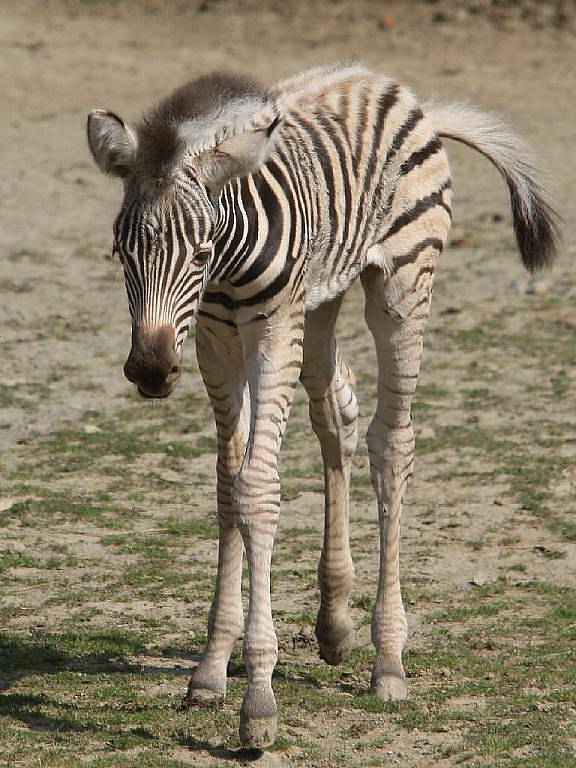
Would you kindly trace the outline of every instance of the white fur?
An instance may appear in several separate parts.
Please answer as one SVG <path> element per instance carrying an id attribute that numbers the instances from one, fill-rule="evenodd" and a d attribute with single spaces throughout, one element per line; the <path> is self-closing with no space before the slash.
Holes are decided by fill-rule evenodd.
<path id="1" fill-rule="evenodd" d="M 503 174 L 509 178 L 518 192 L 522 215 L 527 222 L 532 218 L 534 209 L 538 204 L 537 195 L 547 200 L 548 196 L 539 181 L 540 174 L 533 153 L 526 143 L 511 131 L 499 118 L 481 111 L 465 103 L 457 103 L 449 105 L 439 105 L 430 103 L 423 105 L 423 109 L 438 134 L 442 137 L 449 138 L 465 143 L 486 156 Z"/>
<path id="2" fill-rule="evenodd" d="M 269 123 L 274 119 L 274 113 L 270 111 L 270 106 L 261 100 L 253 98 L 244 98 L 227 102 L 222 108 L 207 115 L 186 120 L 178 125 L 178 133 L 185 140 L 187 152 L 192 155 L 197 155 L 207 150 L 214 148 L 227 139 L 244 132 L 264 127 L 264 114 L 270 117 Z"/>

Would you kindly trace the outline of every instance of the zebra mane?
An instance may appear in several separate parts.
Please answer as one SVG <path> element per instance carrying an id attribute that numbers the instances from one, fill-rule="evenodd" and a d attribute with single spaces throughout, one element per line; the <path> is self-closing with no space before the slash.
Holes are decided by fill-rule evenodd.
<path id="1" fill-rule="evenodd" d="M 137 126 L 138 146 L 136 158 L 136 173 L 142 186 L 150 191 L 158 191 L 170 185 L 176 170 L 187 156 L 196 156 L 219 145 L 223 141 L 247 130 L 260 128 L 273 120 L 276 113 L 273 101 L 265 90 L 252 79 L 238 74 L 215 72 L 197 78 L 176 89 L 147 113 Z"/>

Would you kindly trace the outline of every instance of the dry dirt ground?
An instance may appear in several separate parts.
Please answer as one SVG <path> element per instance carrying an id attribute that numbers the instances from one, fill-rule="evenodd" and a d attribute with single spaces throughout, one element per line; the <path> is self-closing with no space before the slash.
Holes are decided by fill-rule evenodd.
<path id="1" fill-rule="evenodd" d="M 574 646 L 576 619 L 576 490 L 575 486 L 576 236 L 574 211 L 576 44 L 573 3 L 439 2 L 189 2 L 9 2 L 0 2 L 1 139 L 0 276 L 0 617 L 0 764 L 8 766 L 228 766 L 248 761 L 267 766 L 501 766 L 569 768 L 575 759 Z M 273 598 L 281 652 L 275 682 L 281 713 L 279 744 L 266 755 L 240 753 L 235 729 L 244 682 L 240 655 L 235 654 L 229 695 L 224 707 L 180 713 L 177 706 L 202 645 L 215 563 L 214 429 L 189 341 L 186 376 L 171 400 L 157 405 L 138 400 L 121 374 L 131 332 L 120 268 L 106 259 L 120 189 L 96 173 L 84 143 L 84 119 L 89 108 L 106 105 L 133 120 L 152 101 L 189 77 L 214 68 L 241 69 L 269 82 L 312 64 L 355 59 L 403 79 L 421 98 L 464 99 L 504 115 L 535 147 L 553 179 L 566 224 L 559 265 L 541 280 L 528 280 L 516 256 L 504 186 L 488 163 L 460 147 L 449 147 L 455 178 L 455 227 L 439 272 L 415 417 L 418 438 L 416 474 L 407 494 L 401 564 L 411 638 L 405 659 L 413 698 L 402 704 L 382 704 L 366 694 L 371 660 L 368 627 L 377 560 L 377 530 L 363 442 L 357 455 L 352 496 L 352 544 L 358 574 L 352 600 L 359 647 L 341 670 L 319 663 L 312 635 L 318 597 L 315 576 L 322 526 L 321 464 L 301 391 L 293 411 L 282 457 L 284 503 L 275 556 Z M 374 407 L 375 369 L 369 337 L 362 322 L 362 293 L 352 289 L 340 319 L 340 343 L 358 378 L 363 431 Z"/>

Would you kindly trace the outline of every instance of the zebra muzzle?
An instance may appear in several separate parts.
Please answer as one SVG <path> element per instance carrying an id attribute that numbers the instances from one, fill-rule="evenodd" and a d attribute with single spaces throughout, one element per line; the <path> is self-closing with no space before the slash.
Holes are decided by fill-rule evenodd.
<path id="1" fill-rule="evenodd" d="M 132 347 L 124 367 L 124 374 L 129 381 L 137 385 L 140 395 L 146 398 L 167 398 L 181 374 L 181 352 L 176 350 L 175 339 L 175 332 L 172 326 L 166 325 L 159 328 L 153 328 L 138 326 L 133 326 L 132 333 Z"/>

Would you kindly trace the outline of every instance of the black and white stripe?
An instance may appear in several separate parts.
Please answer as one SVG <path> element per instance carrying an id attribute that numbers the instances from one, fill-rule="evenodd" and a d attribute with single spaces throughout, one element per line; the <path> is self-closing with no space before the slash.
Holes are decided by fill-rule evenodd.
<path id="1" fill-rule="evenodd" d="M 115 226 L 116 247 L 122 260 L 135 335 L 127 364 L 130 381 L 144 380 L 153 396 L 167 396 L 179 371 L 180 348 L 195 314 L 199 320 L 196 341 L 199 365 L 214 411 L 218 436 L 218 509 L 220 532 L 218 577 L 209 620 L 206 652 L 189 685 L 188 702 L 224 694 L 227 668 L 233 645 L 243 629 L 241 586 L 243 549 L 248 560 L 250 595 L 243 651 L 248 681 L 240 716 L 241 743 L 258 748 L 275 740 L 276 706 L 271 683 L 278 650 L 270 603 L 270 562 L 280 505 L 278 454 L 298 378 L 309 392 L 311 421 L 322 448 L 326 496 L 324 545 L 319 570 L 321 601 L 315 630 L 323 659 L 337 665 L 350 650 L 354 630 L 347 609 L 353 573 L 348 540 L 348 503 L 351 463 L 356 445 L 358 417 L 353 375 L 338 352 L 334 329 L 343 293 L 360 274 L 366 298 L 365 318 L 375 343 L 378 366 L 377 408 L 367 433 L 372 484 L 376 493 L 380 525 L 379 585 L 372 616 L 372 638 L 376 652 L 370 688 L 383 700 L 405 698 L 407 689 L 401 655 L 407 636 L 399 573 L 399 537 L 403 495 L 413 467 L 414 451 L 411 404 L 417 382 L 437 260 L 446 243 L 451 222 L 451 179 L 442 137 L 454 138 L 481 152 L 498 168 L 509 186 L 516 234 L 524 264 L 533 271 L 551 262 L 557 245 L 558 219 L 523 144 L 497 122 L 468 107 L 421 108 L 408 88 L 358 66 L 313 69 L 265 91 L 244 77 L 215 74 L 192 81 L 153 108 L 133 133 L 116 114 L 95 109 L 88 121 L 89 146 L 101 170 L 124 178 L 126 196 Z"/>
<path id="2" fill-rule="evenodd" d="M 255 316 L 286 300 L 303 299 L 310 310 L 342 293 L 367 265 L 375 263 L 391 275 L 417 261 L 423 253 L 442 251 L 442 237 L 430 237 L 431 220 L 446 232 L 450 222 L 450 176 L 440 134 L 465 142 L 482 152 L 497 166 L 509 184 L 519 245 L 527 268 L 538 268 L 549 261 L 557 240 L 557 220 L 545 193 L 536 178 L 531 158 L 519 140 L 495 121 L 468 107 L 431 107 L 423 111 L 407 88 L 358 66 L 312 69 L 262 92 L 245 79 L 221 76 L 201 78 L 174 92 L 142 121 L 134 148 L 134 173 L 128 177 L 126 197 L 115 227 L 117 247 L 123 260 L 133 323 L 150 325 L 173 324 L 180 346 L 201 301 L 201 312 L 229 322 L 229 311 L 253 309 Z M 267 160 L 246 174 L 230 172 L 215 194 L 204 168 L 212 119 L 217 154 L 222 139 L 265 124 L 273 118 L 274 139 Z M 192 263 L 199 248 L 211 248 L 209 271 Z M 221 91 L 218 104 L 201 105 L 216 99 L 209 88 Z M 119 162 L 116 154 L 105 169 Z"/>
<path id="3" fill-rule="evenodd" d="M 133 324 L 152 328 L 167 325 L 173 326 L 176 331 L 176 342 L 179 347 L 185 339 L 193 319 L 195 308 L 208 281 L 210 258 L 212 251 L 212 208 L 208 201 L 204 206 L 198 204 L 194 190 L 198 182 L 192 183 L 190 175 L 184 173 L 179 194 L 155 210 L 149 203 L 144 206 L 135 189 L 129 189 L 114 227 L 115 246 L 124 267 L 127 292 Z M 204 264 L 194 265 L 194 257 L 207 252 Z"/>
<path id="4" fill-rule="evenodd" d="M 272 94 L 282 118 L 272 155 L 255 173 L 229 181 L 215 203 L 186 158 L 175 173 L 170 193 L 155 197 L 142 194 L 137 176 L 128 187 L 115 227 L 116 243 L 125 268 L 127 288 L 133 322 L 150 326 L 173 324 L 179 346 L 184 339 L 200 300 L 200 312 L 227 321 L 227 312 L 241 308 L 253 310 L 255 316 L 282 301 L 304 299 L 309 310 L 343 292 L 369 261 L 369 248 L 406 229 L 433 207 L 449 219 L 450 189 L 447 164 L 431 180 L 419 179 L 423 194 L 409 193 L 413 202 L 405 211 L 395 199 L 399 185 L 433 164 L 436 155 L 443 156 L 441 144 L 409 91 L 396 83 L 356 68 L 330 70 L 331 87 L 323 90 L 315 78 L 301 93 L 298 78 L 280 85 Z M 195 268 L 192 261 L 198 247 L 213 244 L 209 270 Z M 399 258 L 399 267 L 413 254 L 415 259 L 423 242 L 416 233 Z M 202 295 L 209 278 L 210 288 Z"/>

